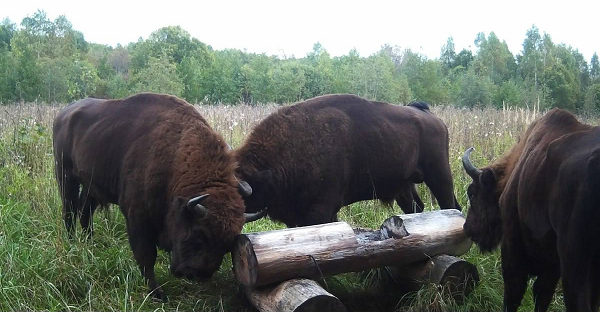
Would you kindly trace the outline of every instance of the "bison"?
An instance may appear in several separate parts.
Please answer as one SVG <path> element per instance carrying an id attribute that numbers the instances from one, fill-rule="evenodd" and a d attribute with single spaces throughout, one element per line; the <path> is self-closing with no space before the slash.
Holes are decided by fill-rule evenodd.
<path id="1" fill-rule="evenodd" d="M 83 229 L 91 232 L 91 216 L 98 205 L 118 204 L 125 218 L 130 245 L 141 272 L 156 298 L 167 300 L 155 279 L 154 267 L 158 247 L 171 253 L 170 270 L 174 276 L 195 279 L 209 278 L 219 267 L 226 252 L 231 249 L 234 236 L 240 233 L 245 221 L 251 221 L 261 215 L 244 215 L 244 203 L 240 193 L 247 195 L 252 191 L 243 183 L 239 183 L 234 175 L 235 163 L 227 145 L 221 136 L 214 131 L 192 105 L 173 96 L 143 93 L 120 100 L 105 100 L 88 98 L 72 103 L 57 114 L 53 126 L 53 146 L 55 161 L 55 171 L 62 199 L 64 223 L 69 233 L 74 231 L 74 217 L 79 217 Z"/>
<path id="2" fill-rule="evenodd" d="M 284 222 L 288 227 L 311 225 L 335 221 L 340 207 L 359 201 L 376 198 L 389 204 L 395 199 L 405 212 L 411 211 L 413 199 L 420 203 L 419 212 L 423 208 L 413 183 L 425 182 L 443 208 L 460 208 L 453 194 L 453 184 L 448 159 L 448 131 L 442 120 L 429 111 L 426 103 L 414 103 L 408 106 L 400 106 L 367 100 L 353 95 L 338 94 L 322 96 L 279 109 L 256 126 L 240 148 L 236 149 L 235 156 L 238 163 L 236 174 L 252 186 L 253 194 L 245 198 L 246 212 L 255 212 L 267 207 L 270 218 Z"/>
<path id="3" fill-rule="evenodd" d="M 471 148 L 466 151 L 463 157 L 464 168 L 473 181 L 467 189 L 470 205 L 464 228 L 467 235 L 485 252 L 501 246 L 502 271 L 504 282 L 504 311 L 517 311 L 527 286 L 529 276 L 537 277 L 533 285 L 533 291 L 536 311 L 546 311 L 552 299 L 558 280 L 562 277 L 564 299 L 568 311 L 598 311 L 600 295 L 600 244 L 594 242 L 600 233 L 600 128 L 581 123 L 569 112 L 559 109 L 553 109 L 531 124 L 517 143 L 503 157 L 484 168 L 478 170 L 470 161 Z"/>

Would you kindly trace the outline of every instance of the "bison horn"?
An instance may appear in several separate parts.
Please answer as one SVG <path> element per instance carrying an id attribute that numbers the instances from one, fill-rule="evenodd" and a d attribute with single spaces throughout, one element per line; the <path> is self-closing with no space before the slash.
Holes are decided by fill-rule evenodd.
<path id="1" fill-rule="evenodd" d="M 465 152 L 462 158 L 462 160 L 463 166 L 466 172 L 473 180 L 477 180 L 480 174 L 481 174 L 481 170 L 477 168 L 471 163 L 470 159 L 470 155 L 471 153 L 474 149 L 473 147 L 469 147 Z"/>
<path id="2" fill-rule="evenodd" d="M 204 194 L 197 197 L 190 199 L 187 204 L 188 209 L 195 211 L 199 213 L 200 217 L 204 217 L 208 214 L 208 210 L 203 206 L 200 204 L 205 198 L 209 196 L 209 194 Z"/>
<path id="3" fill-rule="evenodd" d="M 265 209 L 255 213 L 244 213 L 245 217 L 245 223 L 247 223 L 255 221 L 262 218 L 266 215 L 267 211 L 266 207 Z"/>
<path id="4" fill-rule="evenodd" d="M 242 197 L 247 197 L 251 195 L 252 193 L 252 189 L 250 185 L 247 182 L 243 181 L 238 181 L 238 190 Z"/>

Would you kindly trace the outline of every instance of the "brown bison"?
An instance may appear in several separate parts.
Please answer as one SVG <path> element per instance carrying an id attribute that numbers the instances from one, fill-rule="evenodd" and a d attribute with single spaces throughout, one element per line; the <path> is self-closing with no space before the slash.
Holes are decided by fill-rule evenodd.
<path id="1" fill-rule="evenodd" d="M 422 210 L 422 205 L 414 187 L 414 183 L 425 182 L 443 208 L 460 208 L 454 197 L 452 178 L 448 160 L 448 131 L 443 121 L 430 112 L 427 104 L 417 103 L 404 107 L 366 100 L 354 95 L 325 95 L 279 109 L 257 125 L 241 147 L 234 152 L 238 163 L 237 175 L 252 186 L 253 194 L 245 199 L 246 211 L 255 212 L 267 206 L 270 218 L 284 222 L 288 227 L 310 225 L 335 221 L 340 207 L 359 201 L 376 198 L 389 203 L 395 199 L 405 212 L 411 211 L 413 199 L 421 203 L 418 211 Z"/>
<path id="2" fill-rule="evenodd" d="M 493 250 L 501 243 L 502 270 L 504 281 L 504 311 L 517 311 L 527 286 L 529 276 L 537 276 L 533 289 L 536 311 L 546 311 L 552 299 L 557 282 L 562 277 L 565 302 L 568 311 L 597 311 L 600 298 L 600 244 L 594 242 L 600 236 L 600 128 L 582 124 L 569 112 L 555 108 L 530 125 L 523 137 L 501 158 L 481 170 L 472 165 L 469 158 L 472 148 L 468 149 L 463 157 L 464 168 L 473 181 L 468 190 L 470 206 L 464 228 L 465 232 L 484 252 Z"/>
<path id="3" fill-rule="evenodd" d="M 126 220 L 129 242 L 140 269 L 155 297 L 167 300 L 155 279 L 154 268 L 158 247 L 171 253 L 171 271 L 174 276 L 196 279 L 209 278 L 219 268 L 224 254 L 230 250 L 235 235 L 240 233 L 245 220 L 243 199 L 240 193 L 248 194 L 252 190 L 237 182 L 234 174 L 234 162 L 227 145 L 219 134 L 215 133 L 191 104 L 172 96 L 144 93 L 121 100 L 104 100 L 87 98 L 71 104 L 59 112 L 54 121 L 53 130 L 53 141 L 56 175 L 62 199 L 64 221 L 69 234 L 74 230 L 73 218 L 79 216 L 83 229 L 91 231 L 92 214 L 98 205 L 105 206 L 110 203 L 118 204 Z M 247 222 L 258 216 L 248 216 Z"/>

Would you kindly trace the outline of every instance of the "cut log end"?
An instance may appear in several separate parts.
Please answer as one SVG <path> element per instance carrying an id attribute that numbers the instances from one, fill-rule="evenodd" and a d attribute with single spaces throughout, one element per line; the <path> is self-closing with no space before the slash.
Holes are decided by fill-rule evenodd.
<path id="1" fill-rule="evenodd" d="M 262 312 L 306 312 L 327 311 L 340 312 L 347 311 L 339 299 L 322 288 L 319 284 L 312 280 L 306 279 L 292 279 L 274 286 L 252 287 L 245 287 L 244 291 L 248 299 L 256 308 Z"/>
<path id="2" fill-rule="evenodd" d="M 382 237 L 387 238 L 402 238 L 409 235 L 404 225 L 403 219 L 399 216 L 392 216 L 384 221 L 382 225 L 380 230 Z"/>
<path id="3" fill-rule="evenodd" d="M 251 242 L 246 235 L 238 235 L 235 241 L 235 245 L 239 247 L 232 250 L 232 261 L 237 264 L 233 267 L 234 275 L 239 282 L 244 285 L 252 285 L 256 282 L 258 273 L 256 269 L 257 267 L 257 259 Z"/>
<path id="4" fill-rule="evenodd" d="M 293 312 L 305 312 L 328 311 L 347 311 L 343 305 L 338 298 L 331 295 L 320 295 L 311 298 L 300 304 Z M 282 311 L 281 309 L 277 311 Z"/>
<path id="5" fill-rule="evenodd" d="M 474 289 L 479 282 L 480 278 L 476 266 L 464 260 L 453 261 L 449 259 L 449 263 L 440 278 L 439 284 L 448 289 L 455 299 L 461 298 L 460 297 L 469 295 Z M 449 257 L 454 258 L 454 257 L 444 255 L 438 257 Z M 438 264 L 437 267 L 441 268 L 442 266 Z M 434 265 L 434 270 L 436 269 Z"/>
<path id="6" fill-rule="evenodd" d="M 457 301 L 470 294 L 479 282 L 479 274 L 477 268 L 472 264 L 462 259 L 448 255 L 439 255 L 429 259 L 413 263 L 409 265 L 400 267 L 386 267 L 386 271 L 390 274 L 395 283 L 400 284 L 406 291 L 413 291 L 417 290 L 424 285 L 431 283 L 442 287 L 452 295 Z"/>

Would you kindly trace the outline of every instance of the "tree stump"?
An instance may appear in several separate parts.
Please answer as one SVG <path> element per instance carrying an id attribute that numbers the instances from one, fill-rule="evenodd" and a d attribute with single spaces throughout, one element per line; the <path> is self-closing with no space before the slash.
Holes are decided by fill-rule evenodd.
<path id="1" fill-rule="evenodd" d="M 250 287 L 244 287 L 244 291 L 248 299 L 256 308 L 262 312 L 311 312 L 322 311 L 345 312 L 346 309 L 339 299 L 325 290 L 315 281 L 308 279 L 291 279 L 283 282 L 275 286 L 265 286 L 256 288 Z"/>

